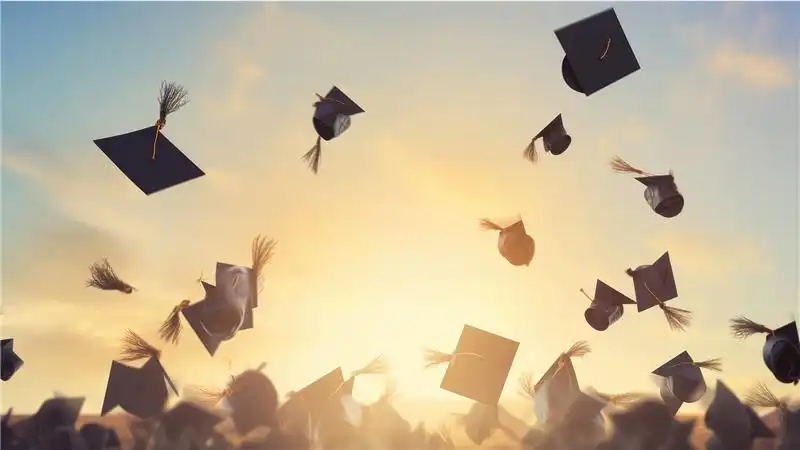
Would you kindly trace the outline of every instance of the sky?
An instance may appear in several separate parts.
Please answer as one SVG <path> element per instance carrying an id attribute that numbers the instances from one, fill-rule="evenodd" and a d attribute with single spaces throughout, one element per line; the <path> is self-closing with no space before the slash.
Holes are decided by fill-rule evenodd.
<path id="1" fill-rule="evenodd" d="M 800 7 L 792 3 L 106 3 L 2 3 L 2 335 L 13 338 L 25 365 L 2 389 L 2 407 L 30 413 L 55 391 L 87 397 L 84 412 L 99 412 L 111 361 L 119 354 L 119 339 L 128 327 L 162 348 L 165 367 L 180 386 L 220 386 L 233 373 L 265 363 L 280 392 L 299 388 L 339 365 L 348 373 L 381 353 L 391 362 L 401 409 L 434 402 L 454 411 L 467 409 L 470 402 L 438 388 L 444 369 L 421 370 L 421 348 L 452 350 L 465 323 L 521 342 L 500 403 L 530 416 L 530 403 L 517 394 L 517 378 L 527 371 L 539 376 L 575 341 L 588 339 L 594 352 L 575 362 L 580 384 L 608 392 L 657 391 L 650 372 L 685 349 L 696 359 L 724 358 L 723 374 L 705 373 L 710 387 L 717 375 L 741 394 L 760 380 L 782 395 L 794 392 L 774 379 L 761 362 L 761 336 L 740 343 L 729 336 L 728 319 L 743 314 L 772 327 L 790 322 L 798 312 L 798 30 Z M 211 275 L 217 261 L 248 265 L 250 240 L 259 233 L 279 241 L 252 329 L 240 334 L 211 358 L 190 332 L 176 347 L 157 341 L 158 326 L 178 301 L 202 299 L 199 274 Z M 157 90 L 163 78 L 186 86 L 191 102 L 172 117 L 163 133 L 207 173 L 205 177 L 147 197 L 134 187 L 91 141 L 149 126 L 157 119 Z M 610 6 L 614 7 L 643 69 L 588 98 L 567 88 L 560 75 L 562 51 L 552 31 Z M 669 250 L 680 295 L 673 305 L 694 311 L 694 325 L 685 333 L 671 332 L 659 311 L 629 312 L 606 332 L 592 331 L 582 316 L 587 304 L 579 289 L 591 290 L 598 277 L 629 296 L 634 291 L 624 269 L 652 262 Z M 345 134 L 324 145 L 319 175 L 314 176 L 300 158 L 315 142 L 311 103 L 335 84 L 365 108 Z M 681 215 L 667 220 L 650 211 L 638 182 L 610 170 L 608 160 L 616 154 L 651 173 L 673 171 L 687 203 Z M 511 267 L 497 252 L 497 234 L 478 229 L 480 217 L 511 220 L 520 214 L 537 245 L 530 267 Z M 563 156 L 542 155 L 535 167 L 521 157 L 531 137 L 560 112 L 573 142 Z M 105 256 L 138 291 L 129 296 L 84 288 L 90 264 Z M 357 383 L 355 398 L 371 402 L 383 391 L 383 379 L 365 377 Z"/>

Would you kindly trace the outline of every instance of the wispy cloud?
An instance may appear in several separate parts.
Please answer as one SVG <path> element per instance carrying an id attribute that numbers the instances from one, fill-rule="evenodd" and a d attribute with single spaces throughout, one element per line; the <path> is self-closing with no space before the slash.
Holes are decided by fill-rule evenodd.
<path id="1" fill-rule="evenodd" d="M 761 90 L 768 91 L 788 87 L 792 85 L 794 73 L 790 62 L 776 55 L 764 52 L 746 51 L 733 44 L 729 44 L 715 50 L 710 56 L 707 63 L 706 69 L 712 73 L 726 78 L 743 85 Z"/>

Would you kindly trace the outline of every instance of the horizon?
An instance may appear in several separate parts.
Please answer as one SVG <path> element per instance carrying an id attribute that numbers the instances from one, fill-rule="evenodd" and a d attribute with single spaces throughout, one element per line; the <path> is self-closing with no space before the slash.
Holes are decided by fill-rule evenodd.
<path id="1" fill-rule="evenodd" d="M 222 386 L 231 374 L 268 362 L 266 371 L 284 395 L 340 365 L 347 374 L 382 353 L 390 361 L 392 378 L 407 398 L 469 407 L 470 402 L 438 388 L 444 369 L 422 370 L 421 348 L 453 349 L 465 323 L 521 342 L 500 403 L 517 404 L 517 379 L 527 371 L 539 377 L 572 342 L 588 340 L 594 352 L 574 362 L 580 385 L 608 392 L 658 392 L 649 372 L 686 349 L 697 360 L 723 358 L 723 373 L 704 372 L 709 389 L 720 377 L 740 395 L 760 381 L 782 396 L 796 393 L 795 387 L 778 383 L 762 363 L 760 336 L 739 343 L 729 335 L 728 320 L 740 314 L 775 328 L 794 319 L 800 309 L 798 270 L 798 31 L 800 8 L 790 3 L 192 3 L 115 3 L 2 3 L 2 329 L 26 364 L 0 390 L 2 407 L 31 413 L 54 391 L 87 398 L 85 412 L 100 410 L 108 371 L 127 327 L 162 349 L 164 365 L 179 386 Z M 252 330 L 241 332 L 211 359 L 186 325 L 178 347 L 157 341 L 158 326 L 180 300 L 202 298 L 197 274 L 211 274 L 217 261 L 249 265 L 250 240 L 259 233 L 278 240 Z M 170 118 L 164 134 L 205 171 L 206 176 L 150 196 L 140 193 L 91 141 L 148 126 L 156 120 L 159 81 L 174 80 L 188 88 L 190 103 Z M 642 69 L 588 98 L 570 90 L 561 79 L 562 50 L 552 31 L 613 5 Z M 595 332 L 584 322 L 585 297 L 598 278 L 630 297 L 634 291 L 624 269 L 654 262 L 665 250 L 670 253 L 680 296 L 669 305 L 693 311 L 693 325 L 685 333 L 671 332 L 660 311 L 631 311 L 605 332 Z M 317 138 L 311 125 L 311 102 L 334 84 L 365 108 L 344 135 L 323 145 L 320 172 L 315 177 L 300 158 Z M 615 155 L 654 173 L 673 170 L 687 206 L 679 216 L 667 220 L 650 211 L 635 180 L 611 172 L 607 161 Z M 504 220 L 520 214 L 537 245 L 530 267 L 512 267 L 497 253 L 497 235 L 477 228 L 482 217 Z M 541 155 L 535 167 L 520 156 L 533 135 L 560 112 L 574 143 L 562 156 Z M 137 291 L 128 296 L 84 288 L 88 266 L 104 256 Z M 357 382 L 355 397 L 367 403 L 381 395 L 383 380 L 365 377 Z"/>

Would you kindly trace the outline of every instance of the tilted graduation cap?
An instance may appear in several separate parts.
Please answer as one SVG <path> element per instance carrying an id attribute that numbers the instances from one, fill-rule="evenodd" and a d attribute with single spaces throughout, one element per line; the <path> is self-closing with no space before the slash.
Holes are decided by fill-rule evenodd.
<path id="1" fill-rule="evenodd" d="M 350 117 L 365 111 L 337 87 L 333 86 L 324 98 L 317 93 L 318 101 L 313 104 L 315 111 L 312 122 L 318 136 L 315 145 L 302 158 L 308 162 L 312 172 L 317 174 L 321 151 L 321 140 L 329 141 L 343 134 L 351 125 Z"/>
<path id="2" fill-rule="evenodd" d="M 232 339 L 239 331 L 253 328 L 253 309 L 258 306 L 258 296 L 263 280 L 263 271 L 273 256 L 277 241 L 260 236 L 254 238 L 251 247 L 251 268 L 218 262 L 216 266 L 215 277 L 216 286 L 200 280 L 206 295 L 203 299 L 193 304 L 188 300 L 184 300 L 172 309 L 171 313 L 161 326 L 159 331 L 161 339 L 174 344 L 178 343 L 182 329 L 180 317 L 181 312 L 211 356 L 215 353 L 222 341 Z"/>
<path id="3" fill-rule="evenodd" d="M 763 422 L 751 408 L 743 404 L 738 398 L 721 380 L 717 380 L 714 398 L 708 407 L 705 414 L 705 423 L 707 428 L 713 432 L 717 440 L 723 444 L 725 449 L 749 449 L 755 438 L 768 438 L 776 436 Z"/>
<path id="4" fill-rule="evenodd" d="M 86 444 L 88 450 L 107 450 L 118 449 L 122 447 L 121 443 L 117 434 L 113 428 L 106 427 L 96 423 L 85 423 L 80 429 L 80 434 Z"/>
<path id="5" fill-rule="evenodd" d="M 521 218 L 508 226 L 503 227 L 492 221 L 487 219 L 482 219 L 480 223 L 481 228 L 485 230 L 499 231 L 498 244 L 498 249 L 501 255 L 510 263 L 515 266 L 528 266 L 532 260 L 535 253 L 535 242 L 531 236 L 527 234 L 524 223 Z"/>
<path id="6" fill-rule="evenodd" d="M 194 442 L 205 442 L 208 437 L 210 437 L 215 426 L 222 421 L 221 417 L 207 410 L 200 406 L 187 402 L 180 402 L 168 411 L 164 413 L 161 419 L 161 423 L 168 441 L 175 441 L 185 434 Z"/>
<path id="7" fill-rule="evenodd" d="M 732 319 L 731 329 L 735 338 L 743 339 L 755 334 L 767 334 L 762 351 L 763 359 L 765 364 L 773 374 L 778 381 L 787 384 L 791 383 L 797 385 L 800 381 L 800 341 L 795 321 L 774 330 L 753 321 L 745 317 L 739 317 Z"/>
<path id="8" fill-rule="evenodd" d="M 572 141 L 571 137 L 566 131 L 563 124 L 562 115 L 558 114 L 552 121 L 535 136 L 532 139 L 524 153 L 525 158 L 535 164 L 538 159 L 537 149 L 535 143 L 540 137 L 543 141 L 545 152 L 558 156 L 567 150 Z"/>
<path id="9" fill-rule="evenodd" d="M 20 424 L 21 435 L 27 440 L 50 436 L 59 429 L 64 428 L 74 429 L 85 401 L 85 397 L 67 397 L 57 396 L 48 399 L 41 404 L 36 413 Z"/>
<path id="10" fill-rule="evenodd" d="M 667 306 L 666 302 L 678 297 L 677 289 L 670 259 L 669 253 L 665 252 L 661 257 L 652 264 L 639 266 L 635 269 L 627 269 L 626 273 L 633 279 L 638 312 L 642 312 L 657 306 L 662 310 L 669 325 L 672 330 L 684 331 L 691 323 L 691 312 L 683 309 Z"/>
<path id="11" fill-rule="evenodd" d="M 222 401 L 225 408 L 231 412 L 231 418 L 238 433 L 244 435 L 257 428 L 262 426 L 274 428 L 277 423 L 278 396 L 277 391 L 273 383 L 262 371 L 266 364 L 263 364 L 255 370 L 247 370 L 233 378 L 228 388 L 226 395 Z"/>
<path id="12" fill-rule="evenodd" d="M 498 335 L 465 324 L 454 351 L 449 354 L 434 350 L 427 350 L 425 355 L 426 367 L 432 367 L 442 364 L 448 363 L 440 388 L 458 395 L 489 406 L 497 404 L 507 379 L 511 367 L 515 358 L 519 343 Z"/>
<path id="13" fill-rule="evenodd" d="M 633 304 L 637 303 L 611 287 L 599 279 L 596 282 L 595 292 L 593 297 L 588 296 L 582 288 L 581 291 L 591 302 L 590 306 L 585 311 L 584 315 L 587 322 L 591 327 L 598 331 L 605 331 L 609 326 L 617 321 L 623 316 L 624 310 L 623 306 L 627 304 Z"/>
<path id="14" fill-rule="evenodd" d="M 177 390 L 159 359 L 161 354 L 159 350 L 153 347 L 136 334 L 128 330 L 123 341 L 123 348 L 121 362 L 116 361 L 112 361 L 104 399 L 100 415 L 104 415 L 118 406 L 130 414 L 143 419 L 155 417 L 162 413 L 168 398 L 167 383 L 175 394 L 179 395 Z M 146 362 L 139 368 L 128 366 L 122 362 L 134 362 L 146 358 Z"/>
<path id="15" fill-rule="evenodd" d="M 617 16 L 613 8 L 604 11 L 556 30 L 555 34 L 566 54 L 562 62 L 562 76 L 569 87 L 575 91 L 589 96 L 639 70 L 639 64 Z"/>
<path id="16" fill-rule="evenodd" d="M 525 395 L 533 401 L 535 413 L 539 424 L 546 425 L 554 425 L 560 423 L 568 412 L 570 406 L 580 394 L 580 389 L 571 359 L 575 357 L 581 357 L 592 351 L 586 341 L 578 341 L 556 359 L 539 381 L 534 384 L 533 379 L 529 374 L 523 375 L 520 380 L 520 385 Z"/>
<path id="17" fill-rule="evenodd" d="M 684 197 L 679 191 L 674 179 L 672 172 L 666 175 L 654 175 L 643 171 L 632 166 L 622 159 L 618 157 L 614 157 L 610 163 L 613 170 L 619 173 L 629 173 L 643 175 L 635 179 L 645 185 L 644 197 L 652 210 L 663 217 L 670 218 L 677 216 L 682 210 L 684 206 Z"/>
<path id="18" fill-rule="evenodd" d="M 14 340 L 10 338 L 8 339 L 2 339 L 0 346 L 2 350 L 0 356 L 0 378 L 3 381 L 9 381 L 15 373 L 23 366 L 24 362 L 14 351 Z"/>
<path id="19" fill-rule="evenodd" d="M 715 359 L 698 362 L 694 361 L 686 350 L 679 354 L 653 371 L 654 375 L 661 377 L 661 397 L 674 415 L 683 403 L 695 403 L 705 395 L 707 388 L 701 369 L 716 371 L 721 371 L 721 360 Z"/>
<path id="20" fill-rule="evenodd" d="M 107 157 L 141 190 L 148 195 L 206 175 L 203 171 L 198 167 L 160 132 L 166 125 L 167 116 L 175 112 L 187 103 L 186 92 L 183 87 L 172 82 L 162 82 L 159 100 L 159 118 L 153 126 L 124 134 L 95 140 L 94 142 Z"/>

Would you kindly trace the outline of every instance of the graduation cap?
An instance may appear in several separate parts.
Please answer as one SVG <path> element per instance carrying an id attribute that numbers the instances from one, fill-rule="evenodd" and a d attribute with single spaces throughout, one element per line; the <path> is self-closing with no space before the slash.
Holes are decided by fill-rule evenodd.
<path id="1" fill-rule="evenodd" d="M 169 188 L 205 175 L 206 174 L 161 133 L 167 122 L 167 117 L 188 103 L 187 93 L 183 87 L 173 82 L 162 82 L 159 99 L 159 118 L 153 126 L 124 134 L 95 140 L 93 141 L 107 157 L 141 190 L 147 195 Z"/>
<path id="2" fill-rule="evenodd" d="M 13 344 L 13 338 L 3 339 L 0 344 L 1 349 L 0 362 L 0 378 L 3 381 L 7 381 L 23 366 L 24 362 L 14 351 Z"/>
<path id="3" fill-rule="evenodd" d="M 186 402 L 180 402 L 168 411 L 164 413 L 161 419 L 161 424 L 168 440 L 174 441 L 181 437 L 182 434 L 188 434 L 194 442 L 204 442 L 210 436 L 213 429 L 218 423 L 222 421 L 222 418 L 198 405 Z"/>
<path id="4" fill-rule="evenodd" d="M 673 413 L 677 413 L 677 409 L 672 411 L 675 407 L 680 408 L 681 403 L 694 403 L 701 399 L 706 392 L 707 388 L 701 369 L 711 370 L 717 372 L 721 371 L 721 359 L 713 359 L 698 362 L 693 360 L 686 350 L 679 354 L 653 371 L 654 375 L 661 377 L 661 394 L 662 398 Z"/>
<path id="5" fill-rule="evenodd" d="M 498 248 L 501 255 L 510 263 L 515 266 L 528 266 L 532 260 L 535 252 L 535 243 L 532 237 L 527 234 L 525 228 L 523 221 L 521 219 L 506 227 L 503 227 L 494 222 L 487 219 L 482 219 L 480 225 L 482 229 L 487 230 L 499 231 Z"/>
<path id="6" fill-rule="evenodd" d="M 427 368 L 448 363 L 440 388 L 486 405 L 497 405 L 520 343 L 503 337 L 465 324 L 454 352 L 449 354 L 430 349 L 426 350 L 424 357 Z"/>
<path id="7" fill-rule="evenodd" d="M 466 434 L 470 441 L 479 446 L 494 433 L 498 429 L 499 425 L 498 409 L 497 405 L 486 405 L 475 402 L 467 413 L 458 415 L 458 423 L 463 426 Z"/>
<path id="8" fill-rule="evenodd" d="M 560 427 L 564 431 L 568 431 L 567 435 L 571 437 L 570 441 L 577 445 L 590 445 L 601 439 L 605 434 L 605 419 L 601 413 L 609 404 L 608 398 L 611 396 L 597 395 L 593 390 L 589 389 L 586 391 L 580 391 L 567 409 Z"/>
<path id="9" fill-rule="evenodd" d="M 795 321 L 774 330 L 753 321 L 745 317 L 741 316 L 731 320 L 731 330 L 734 336 L 739 339 L 744 339 L 754 334 L 766 334 L 766 340 L 762 350 L 763 358 L 765 364 L 773 374 L 778 381 L 787 384 L 791 383 L 797 385 L 800 381 L 800 342 Z"/>
<path id="10" fill-rule="evenodd" d="M 278 394 L 274 384 L 262 371 L 266 364 L 262 364 L 257 369 L 244 371 L 232 379 L 222 400 L 223 406 L 231 412 L 231 418 L 238 433 L 244 435 L 261 426 L 274 427 L 277 423 Z"/>
<path id="11" fill-rule="evenodd" d="M 200 280 L 206 294 L 204 299 L 193 304 L 188 300 L 184 300 L 174 307 L 168 317 L 162 324 L 159 331 L 160 337 L 166 341 L 177 345 L 182 329 L 180 317 L 182 313 L 209 353 L 213 356 L 222 341 L 231 339 L 238 331 L 253 328 L 253 315 L 252 310 L 258 306 L 258 294 L 263 284 L 263 271 L 273 256 L 277 241 L 257 235 L 253 240 L 251 247 L 251 268 L 218 262 L 216 268 L 216 286 Z"/>
<path id="12" fill-rule="evenodd" d="M 652 264 L 639 266 L 635 269 L 627 269 L 626 274 L 633 278 L 638 312 L 642 312 L 656 306 L 662 310 L 669 325 L 672 330 L 683 331 L 691 324 L 691 312 L 683 309 L 667 306 L 666 302 L 678 297 L 676 284 L 668 252 L 666 252 Z"/>
<path id="13" fill-rule="evenodd" d="M 121 448 L 122 446 L 118 436 L 115 430 L 96 423 L 85 423 L 80 429 L 79 433 L 85 443 L 88 450 L 108 450 Z"/>
<path id="14" fill-rule="evenodd" d="M 613 7 L 604 11 L 556 30 L 555 34 L 566 54 L 562 62 L 562 76 L 569 87 L 575 91 L 589 96 L 639 70 L 640 67 Z"/>
<path id="15" fill-rule="evenodd" d="M 24 441 L 20 439 L 16 431 L 12 426 L 10 422 L 13 410 L 11 407 L 6 414 L 2 416 L 2 420 L 0 420 L 0 448 L 10 450 L 26 450 L 29 448 Z"/>
<path id="16" fill-rule="evenodd" d="M 560 114 L 544 128 L 535 136 L 534 136 L 524 152 L 524 157 L 534 164 L 538 159 L 537 151 L 535 143 L 540 137 L 544 144 L 545 152 L 555 155 L 559 155 L 566 151 L 571 143 L 571 137 L 566 131 L 563 124 L 562 115 Z"/>
<path id="17" fill-rule="evenodd" d="M 668 438 L 669 434 L 677 422 L 665 404 L 655 399 L 645 399 L 624 410 L 609 415 L 613 430 L 610 440 L 599 446 L 597 450 L 609 450 L 619 448 L 613 444 L 620 441 L 627 442 L 631 440 L 638 441 L 639 445 L 637 448 L 646 449 L 660 448 Z"/>
<path id="18" fill-rule="evenodd" d="M 113 409 L 118 406 L 130 414 L 143 419 L 155 417 L 163 412 L 168 396 L 167 383 L 175 394 L 179 395 L 177 389 L 159 360 L 161 352 L 129 329 L 123 339 L 123 348 L 120 361 L 112 361 L 104 399 L 100 415 L 105 415 Z M 146 362 L 138 369 L 122 363 L 139 361 L 146 358 Z"/>
<path id="19" fill-rule="evenodd" d="M 540 424 L 547 425 L 557 424 L 561 422 L 566 414 L 569 407 L 581 392 L 578 383 L 574 368 L 571 359 L 575 357 L 581 357 L 592 351 L 587 341 L 578 341 L 558 357 L 536 384 L 530 374 L 523 374 L 519 382 L 523 394 L 534 402 L 534 408 L 537 420 Z"/>
<path id="20" fill-rule="evenodd" d="M 620 173 L 630 173 L 642 175 L 641 177 L 637 177 L 636 180 L 645 185 L 644 197 L 652 209 L 658 214 L 667 218 L 671 218 L 677 216 L 682 210 L 684 206 L 684 198 L 678 190 L 672 171 L 666 175 L 654 175 L 643 171 L 632 166 L 622 159 L 618 157 L 614 157 L 611 162 L 611 166 L 614 171 Z"/>
<path id="21" fill-rule="evenodd" d="M 768 438 L 775 437 L 774 433 L 769 429 L 751 408 L 743 404 L 733 392 L 722 382 L 722 381 L 717 380 L 716 392 L 712 401 L 705 412 L 705 423 L 707 428 L 712 431 L 717 439 L 723 444 L 725 449 L 738 447 L 749 448 L 755 438 Z"/>
<path id="22" fill-rule="evenodd" d="M 313 172 L 317 174 L 321 151 L 321 140 L 329 141 L 341 135 L 350 127 L 351 121 L 350 117 L 365 111 L 338 88 L 334 85 L 325 97 L 315 94 L 319 100 L 313 104 L 315 111 L 313 117 L 313 124 L 318 136 L 315 145 L 303 157 Z"/>
<path id="23" fill-rule="evenodd" d="M 112 290 L 121 292 L 126 294 L 130 294 L 136 289 L 124 281 L 117 275 L 107 259 L 103 258 L 100 262 L 93 263 L 89 268 L 91 276 L 85 283 L 85 287 L 92 287 L 101 290 Z"/>
<path id="24" fill-rule="evenodd" d="M 605 331 L 609 326 L 617 321 L 623 316 L 624 310 L 623 305 L 637 303 L 632 300 L 598 279 L 596 282 L 594 297 L 589 297 L 583 289 L 580 290 L 591 302 L 590 306 L 585 311 L 584 315 L 587 322 L 591 327 L 598 331 Z"/>
<path id="25" fill-rule="evenodd" d="M 56 396 L 43 402 L 35 413 L 21 424 L 20 428 L 21 434 L 27 440 L 47 440 L 54 435 L 57 430 L 64 428 L 73 429 L 80 415 L 81 410 L 85 400 L 85 397 L 70 397 Z"/>

